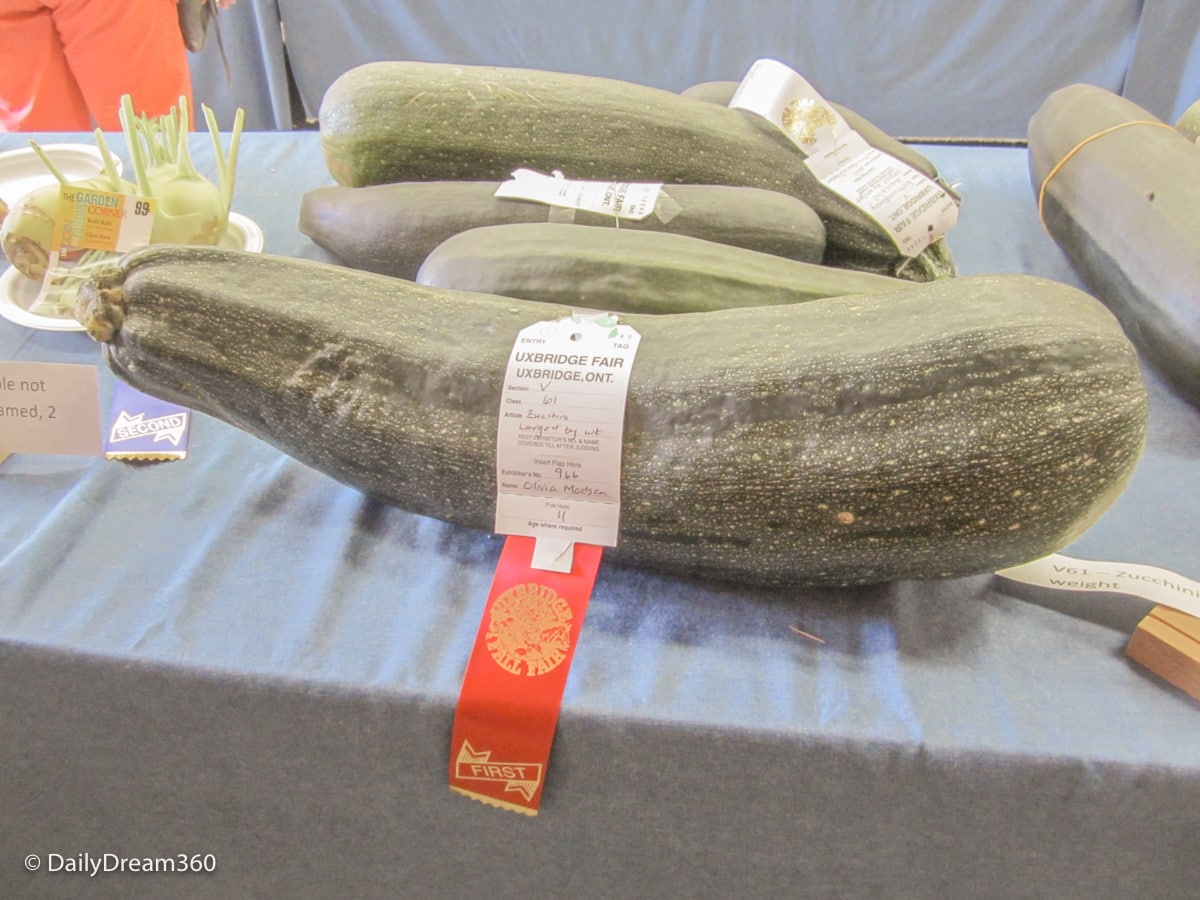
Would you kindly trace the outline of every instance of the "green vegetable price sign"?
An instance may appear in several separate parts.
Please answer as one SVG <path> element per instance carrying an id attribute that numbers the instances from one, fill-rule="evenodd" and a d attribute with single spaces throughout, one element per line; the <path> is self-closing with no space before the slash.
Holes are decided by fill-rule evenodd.
<path id="1" fill-rule="evenodd" d="M 155 199 L 64 184 L 60 186 L 60 197 L 52 246 L 65 256 L 72 249 L 87 249 L 111 252 L 124 252 L 149 243 L 154 219 Z"/>
<path id="2" fill-rule="evenodd" d="M 78 184 L 60 183 L 46 270 L 35 306 L 41 311 L 57 315 L 69 315 L 73 304 L 75 287 L 114 256 L 149 243 L 154 221 L 155 199 L 96 188 L 87 183 Z"/>

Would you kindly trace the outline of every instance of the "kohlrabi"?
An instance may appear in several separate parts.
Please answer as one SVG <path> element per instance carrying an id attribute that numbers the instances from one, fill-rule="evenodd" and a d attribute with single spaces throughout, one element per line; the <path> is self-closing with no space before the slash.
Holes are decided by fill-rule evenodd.
<path id="1" fill-rule="evenodd" d="M 202 105 L 213 148 L 217 182 L 212 182 L 197 171 L 190 156 L 188 103 L 185 97 L 166 115 L 154 118 L 136 115 L 129 95 L 121 99 L 120 122 L 132 165 L 133 181 L 121 179 L 116 162 L 99 128 L 94 133 L 104 166 L 103 173 L 79 182 L 69 182 L 35 141 L 29 141 L 56 181 L 33 191 L 13 205 L 0 226 L 0 244 L 12 265 L 30 280 L 46 281 L 34 311 L 49 315 L 69 315 L 75 287 L 109 256 L 101 250 L 72 254 L 60 252 L 60 259 L 75 265 L 46 275 L 62 185 L 154 198 L 155 215 L 149 243 L 218 244 L 227 230 L 236 173 L 237 155 L 244 118 L 243 110 L 237 109 L 227 152 L 223 148 L 214 112 Z"/>
<path id="2" fill-rule="evenodd" d="M 120 178 L 115 163 L 104 142 L 102 131 L 95 132 L 105 167 L 104 172 L 83 181 L 69 182 L 53 161 L 33 139 L 30 144 L 54 178 L 53 182 L 29 192 L 12 206 L 0 227 L 0 243 L 6 256 L 16 269 L 28 278 L 40 280 L 44 277 L 50 256 L 51 244 L 60 198 L 60 187 L 64 185 L 130 194 L 136 191 L 134 184 Z"/>
<path id="3" fill-rule="evenodd" d="M 218 184 L 213 183 L 198 172 L 193 164 L 188 143 L 188 109 L 186 97 L 182 97 L 170 114 L 154 119 L 135 115 L 130 98 L 122 97 L 121 120 L 132 162 L 138 194 L 155 199 L 156 209 L 150 243 L 218 244 L 225 234 L 232 198 L 237 152 L 243 120 L 242 110 L 237 110 L 228 156 L 222 149 L 214 116 L 207 107 L 202 107 L 213 142 Z"/>

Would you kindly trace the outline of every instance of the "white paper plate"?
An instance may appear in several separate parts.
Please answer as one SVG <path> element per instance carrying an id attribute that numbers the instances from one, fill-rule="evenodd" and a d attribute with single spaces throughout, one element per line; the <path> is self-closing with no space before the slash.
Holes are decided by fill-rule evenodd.
<path id="1" fill-rule="evenodd" d="M 0 316 L 16 324 L 41 330 L 60 331 L 83 331 L 83 327 L 73 318 L 64 318 L 36 315 L 28 311 L 36 300 L 39 292 L 39 283 L 23 276 L 14 267 L 8 267 L 0 277 Z M 230 212 L 227 232 L 220 246 L 260 253 L 264 246 L 264 234 L 256 222 L 236 212 Z"/>
<path id="2" fill-rule="evenodd" d="M 28 147 L 0 153 L 0 196 L 10 208 L 32 191 L 56 180 L 32 148 Z M 85 144 L 63 143 L 42 145 L 42 149 L 69 181 L 79 181 L 95 176 L 104 170 L 102 155 L 97 147 Z M 122 172 L 123 167 L 120 159 L 114 155 L 114 163 L 118 173 Z"/>

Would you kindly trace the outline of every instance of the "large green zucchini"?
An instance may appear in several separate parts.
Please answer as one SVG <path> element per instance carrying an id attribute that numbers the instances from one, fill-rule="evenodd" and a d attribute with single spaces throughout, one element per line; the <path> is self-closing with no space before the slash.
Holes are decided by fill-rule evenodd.
<path id="1" fill-rule="evenodd" d="M 683 235 L 541 222 L 486 226 L 456 233 L 431 251 L 418 271 L 416 281 L 431 286 L 624 313 L 677 313 L 808 301 L 816 298 L 892 290 L 912 284 L 892 277 L 808 263 Z"/>
<path id="2" fill-rule="evenodd" d="M 1131 474 L 1145 438 L 1146 397 L 1134 351 L 1109 312 L 1085 293 L 1058 283 L 1012 275 L 938 281 L 884 293 L 718 312 L 622 318 L 642 334 L 626 403 L 619 544 L 607 556 L 670 571 L 748 583 L 846 584 L 967 575 L 1021 563 L 1064 546 L 1103 513 Z M 199 247 L 151 247 L 131 254 L 81 290 L 77 317 L 100 342 L 109 368 L 136 388 L 218 417 L 352 486 L 411 511 L 478 529 L 492 530 L 500 384 L 518 330 L 569 313 L 567 307 L 438 289 L 330 264 Z"/>
<path id="3" fill-rule="evenodd" d="M 619 544 L 608 557 L 663 570 L 748 584 L 848 584 L 960 576 L 1020 563 L 1061 548 L 1090 525 L 1120 492 L 1140 456 L 1147 404 L 1135 353 L 1110 313 L 1089 296 L 1069 286 L 1023 275 L 945 279 L 888 293 L 719 312 L 621 318 L 641 334 L 626 406 Z M 324 263 L 210 248 L 152 247 L 134 252 L 81 289 L 76 317 L 103 346 L 104 361 L 121 379 L 146 392 L 221 418 L 349 485 L 414 512 L 490 532 L 495 508 L 495 440 L 505 368 L 518 330 L 568 313 L 566 307 L 447 291 Z"/>
<path id="4" fill-rule="evenodd" d="M 1030 172 L 1035 194 L 1041 195 L 1044 224 L 1089 287 L 1115 314 L 1136 346 L 1155 369 L 1193 404 L 1200 404 L 1200 152 L 1182 135 L 1129 100 L 1092 85 L 1076 84 L 1051 93 L 1032 117 L 1028 129 Z M 1051 177 L 1052 169 L 1066 160 Z"/>
<path id="5" fill-rule="evenodd" d="M 520 167 L 546 172 L 560 170 L 570 179 L 731 185 L 764 188 L 795 196 L 816 210 L 827 230 L 826 264 L 926 280 L 954 273 L 953 261 L 943 239 L 911 260 L 903 258 L 883 227 L 859 209 L 822 185 L 802 163 L 802 153 L 776 126 L 753 114 L 620 80 L 539 70 L 402 61 L 365 63 L 342 74 L 327 89 L 319 110 L 320 141 L 329 171 L 339 184 L 354 186 L 424 180 L 503 180 Z M 924 173 L 936 179 L 936 169 L 926 160 Z"/>
<path id="6" fill-rule="evenodd" d="M 306 192 L 301 199 L 299 229 L 346 265 L 413 280 L 425 256 L 441 242 L 462 231 L 489 225 L 548 222 L 552 208 L 539 202 L 495 197 L 499 182 L 466 181 L 394 182 L 363 187 L 325 186 Z M 716 185 L 671 185 L 662 215 L 654 213 L 642 220 L 621 219 L 618 228 L 633 231 L 659 231 L 690 236 L 813 263 L 822 261 L 826 229 L 815 212 L 796 197 L 762 189 Z M 614 227 L 614 217 L 581 210 L 567 211 L 575 224 Z"/>

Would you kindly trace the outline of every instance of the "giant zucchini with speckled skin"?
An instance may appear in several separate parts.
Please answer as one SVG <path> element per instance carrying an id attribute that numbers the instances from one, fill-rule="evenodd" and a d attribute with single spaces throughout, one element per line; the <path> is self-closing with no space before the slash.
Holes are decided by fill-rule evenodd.
<path id="1" fill-rule="evenodd" d="M 801 152 L 775 125 L 756 115 L 655 88 L 608 78 L 528 69 L 402 61 L 366 62 L 340 75 L 325 92 L 319 111 L 320 141 L 328 169 L 338 184 L 353 186 L 423 180 L 503 180 L 520 167 L 546 172 L 560 170 L 569 179 L 734 185 L 764 188 L 796 196 L 817 211 L 828 234 L 825 263 L 925 281 L 954 273 L 953 258 L 941 239 L 913 259 L 904 259 L 881 224 L 819 182 L 804 164 Z M 925 160 L 924 173 L 937 179 L 935 167 Z"/>
<path id="2" fill-rule="evenodd" d="M 1146 400 L 1136 355 L 1112 315 L 1087 294 L 1065 285 L 1022 275 L 944 279 L 884 293 L 707 313 L 621 317 L 642 335 L 629 382 L 623 444 L 619 543 L 605 557 L 667 571 L 750 584 L 848 584 L 967 575 L 1021 563 L 1061 548 L 1090 525 L 1120 492 L 1143 449 Z M 504 371 L 516 336 L 524 326 L 568 314 L 566 307 L 448 291 L 323 263 L 210 248 L 156 247 L 136 251 L 80 290 L 77 317 L 100 342 L 111 371 L 137 388 L 223 419 L 345 483 L 411 511 L 490 532 L 495 508 L 495 445 Z"/>

